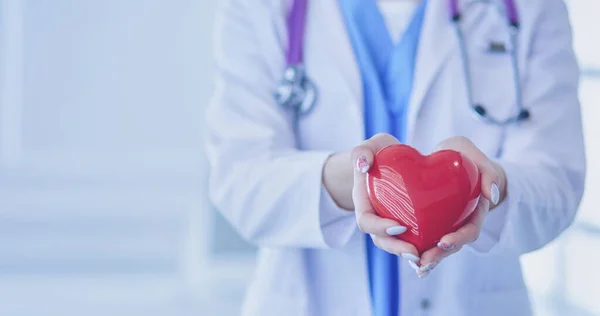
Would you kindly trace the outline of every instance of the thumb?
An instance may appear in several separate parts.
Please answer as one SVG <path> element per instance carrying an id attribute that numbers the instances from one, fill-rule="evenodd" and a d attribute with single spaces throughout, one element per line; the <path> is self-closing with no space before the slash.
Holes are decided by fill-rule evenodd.
<path id="1" fill-rule="evenodd" d="M 491 161 L 487 160 L 484 162 L 479 163 L 475 162 L 479 169 L 480 170 L 482 186 L 482 195 L 494 205 L 498 204 L 500 199 L 499 180 L 499 176 Z"/>
<path id="2" fill-rule="evenodd" d="M 467 138 L 458 136 L 450 138 L 442 142 L 438 145 L 437 150 L 448 149 L 454 150 L 459 152 L 473 162 L 477 167 L 481 176 L 481 186 L 482 195 L 494 205 L 498 204 L 500 198 L 499 183 L 499 175 L 493 164 L 487 156 L 472 142 Z"/>
<path id="3" fill-rule="evenodd" d="M 362 144 L 354 148 L 351 155 L 352 162 L 355 167 L 355 173 L 363 174 L 367 172 L 372 164 L 374 159 L 375 154 L 380 150 L 390 145 L 396 144 L 400 143 L 396 138 L 389 134 L 380 133 L 363 142 Z"/>

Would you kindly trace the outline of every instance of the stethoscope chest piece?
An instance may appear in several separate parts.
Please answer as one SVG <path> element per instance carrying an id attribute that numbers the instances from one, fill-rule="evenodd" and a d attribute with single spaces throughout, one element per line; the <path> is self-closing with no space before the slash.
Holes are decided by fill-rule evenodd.
<path id="1" fill-rule="evenodd" d="M 275 99 L 278 104 L 287 109 L 289 109 L 300 115 L 305 115 L 311 111 L 316 101 L 317 95 L 315 86 L 307 76 L 304 67 L 301 65 L 291 65 L 286 68 L 284 75 L 277 87 L 275 93 Z"/>

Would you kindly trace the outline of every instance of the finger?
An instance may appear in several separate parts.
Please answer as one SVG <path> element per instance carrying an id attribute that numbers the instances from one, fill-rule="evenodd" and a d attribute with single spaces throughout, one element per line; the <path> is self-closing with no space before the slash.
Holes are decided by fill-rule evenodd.
<path id="1" fill-rule="evenodd" d="M 427 271 L 433 268 L 434 265 L 437 265 L 437 263 L 449 255 L 450 255 L 450 251 L 447 251 L 439 247 L 434 247 L 426 251 L 421 255 L 421 271 Z"/>
<path id="2" fill-rule="evenodd" d="M 396 221 L 380 217 L 375 213 L 371 211 L 366 210 L 364 211 L 357 211 L 355 212 L 358 227 L 361 232 L 368 234 L 387 237 L 400 235 L 405 232 L 406 232 L 407 228 L 403 226 Z"/>
<path id="3" fill-rule="evenodd" d="M 406 227 L 402 226 L 398 222 L 388 219 L 382 218 L 376 215 L 368 196 L 368 194 L 365 174 L 368 170 L 373 162 L 375 153 L 382 148 L 398 142 L 394 137 L 388 134 L 377 134 L 354 149 L 351 155 L 355 165 L 354 172 L 354 183 L 352 195 L 358 227 L 363 233 L 374 234 L 382 236 L 398 235 L 406 231 Z"/>
<path id="4" fill-rule="evenodd" d="M 392 220 L 379 217 L 375 212 L 368 196 L 366 180 L 366 176 L 359 172 L 354 172 L 354 183 L 352 195 L 356 219 L 359 230 L 364 233 L 383 236 L 388 235 L 397 235 L 406 232 L 406 227 L 402 226 L 397 222 Z"/>
<path id="5" fill-rule="evenodd" d="M 438 246 L 428 250 L 424 252 L 421 256 L 421 266 L 420 271 L 423 272 L 431 270 L 437 266 L 442 260 L 451 255 L 459 251 L 463 247 L 452 247 L 451 249 L 443 248 L 438 245 Z"/>
<path id="6" fill-rule="evenodd" d="M 422 254 L 421 259 L 421 265 L 416 272 L 419 278 L 423 278 L 429 275 L 436 267 L 440 265 L 444 258 L 449 256 L 454 253 L 458 252 L 462 248 L 456 248 L 456 247 L 451 250 L 445 250 L 438 247 L 435 247 Z"/>
<path id="7" fill-rule="evenodd" d="M 357 219 L 364 213 L 374 213 L 372 206 L 369 199 L 368 194 L 365 174 L 368 170 L 373 160 L 373 152 L 368 148 L 361 145 L 353 150 L 352 157 L 356 157 L 355 161 L 356 161 L 353 177 L 353 181 L 354 183 L 352 193 L 352 197 Z"/>
<path id="8" fill-rule="evenodd" d="M 417 274 L 420 268 L 418 264 L 414 261 L 410 260 L 407 260 L 408 263 L 410 267 L 414 269 L 416 273 L 417 271 Z"/>
<path id="9" fill-rule="evenodd" d="M 476 240 L 478 237 L 489 208 L 489 201 L 483 198 L 481 198 L 473 215 L 465 225 L 455 232 L 443 236 L 437 246 L 424 252 L 421 257 L 421 273 L 431 270 L 437 266 L 441 260 L 459 251 L 463 246 Z"/>
<path id="10" fill-rule="evenodd" d="M 499 175 L 493 164 L 485 154 L 481 151 L 466 137 L 452 137 L 442 142 L 437 146 L 437 150 L 448 149 L 457 151 L 464 155 L 476 164 L 481 175 L 481 187 L 483 196 L 495 205 L 498 204 L 500 197 L 500 193 L 498 185 L 499 183 Z"/>
<path id="11" fill-rule="evenodd" d="M 484 222 L 484 220 L 487 215 L 490 205 L 488 200 L 481 197 L 474 213 L 466 224 L 455 232 L 446 235 L 442 237 L 439 243 L 439 248 L 444 249 L 452 253 L 458 251 L 454 248 L 459 248 L 474 241 L 478 238 Z"/>
<path id="12" fill-rule="evenodd" d="M 352 152 L 351 156 L 352 162 L 355 166 L 355 172 L 363 173 L 363 174 L 367 172 L 373 162 L 374 156 L 378 151 L 390 145 L 399 143 L 399 141 L 390 134 L 380 133 L 363 142 L 363 143 L 355 148 Z"/>
<path id="13" fill-rule="evenodd" d="M 417 264 L 420 260 L 417 249 L 411 244 L 403 241 L 399 239 L 393 237 L 383 236 L 371 235 L 372 240 L 377 247 L 387 252 L 395 255 L 400 256 L 405 259 L 413 262 Z"/>
<path id="14" fill-rule="evenodd" d="M 495 205 L 499 204 L 500 194 L 498 185 L 499 181 L 499 177 L 498 173 L 490 161 L 487 160 L 485 161 L 476 162 L 481 175 L 481 188 L 483 197 Z"/>
<path id="15" fill-rule="evenodd" d="M 366 145 L 370 147 L 375 153 L 380 150 L 388 146 L 395 144 L 399 144 L 400 142 L 393 136 L 389 134 L 385 133 L 378 133 L 363 143 Z"/>

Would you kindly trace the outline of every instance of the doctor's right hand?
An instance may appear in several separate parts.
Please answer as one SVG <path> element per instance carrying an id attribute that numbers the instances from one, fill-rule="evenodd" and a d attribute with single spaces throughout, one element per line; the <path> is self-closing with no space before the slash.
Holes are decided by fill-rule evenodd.
<path id="1" fill-rule="evenodd" d="M 359 228 L 362 232 L 370 235 L 375 245 L 386 252 L 400 256 L 408 260 L 410 264 L 415 270 L 419 269 L 417 264 L 420 260 L 417 249 L 411 244 L 394 237 L 405 232 L 407 228 L 401 225 L 396 221 L 379 217 L 371 204 L 367 191 L 366 174 L 372 163 L 377 152 L 387 146 L 395 144 L 400 144 L 398 140 L 390 134 L 378 134 L 364 142 L 353 150 L 351 155 L 354 166 L 354 177 L 352 193 L 352 198 L 354 206 L 357 223 Z"/>

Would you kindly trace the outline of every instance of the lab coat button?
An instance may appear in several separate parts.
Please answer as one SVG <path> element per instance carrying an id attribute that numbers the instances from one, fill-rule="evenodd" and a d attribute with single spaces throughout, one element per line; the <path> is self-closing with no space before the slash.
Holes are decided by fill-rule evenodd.
<path id="1" fill-rule="evenodd" d="M 431 303 L 428 299 L 424 298 L 426 299 L 422 299 L 421 304 L 421 308 L 425 310 L 429 309 L 430 305 L 431 307 Z"/>

